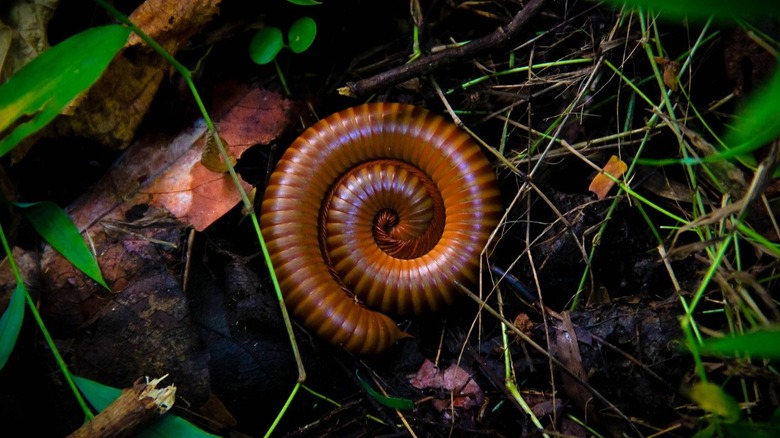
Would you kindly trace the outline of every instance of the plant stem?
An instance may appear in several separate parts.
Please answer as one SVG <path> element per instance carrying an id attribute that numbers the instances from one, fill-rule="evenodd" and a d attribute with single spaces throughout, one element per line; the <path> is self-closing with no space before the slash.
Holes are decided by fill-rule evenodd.
<path id="1" fill-rule="evenodd" d="M 79 405 L 83 411 L 87 421 L 93 418 L 94 416 L 79 391 L 67 366 L 59 352 L 38 311 L 35 302 L 30 295 L 24 283 L 24 280 L 13 257 L 12 253 L 4 233 L 2 226 L 0 226 L 0 240 L 7 255 L 7 259 L 18 285 L 22 288 L 29 308 L 46 341 L 54 356 L 57 363 L 61 370 Z"/>
<path id="2" fill-rule="evenodd" d="M 100 6 L 104 8 L 118 20 L 126 25 L 154 50 L 173 66 L 182 76 L 186 82 L 209 129 L 209 132 L 213 137 L 243 203 L 245 210 L 249 212 L 265 259 L 280 306 L 284 322 L 288 333 L 298 370 L 298 380 L 283 408 L 267 433 L 271 434 L 288 407 L 298 390 L 301 384 L 306 378 L 305 371 L 294 334 L 291 323 L 268 252 L 253 206 L 246 193 L 231 162 L 230 158 L 213 122 L 208 113 L 192 80 L 191 73 L 185 66 L 180 63 L 155 41 L 134 24 L 123 14 L 103 0 L 95 0 Z"/>

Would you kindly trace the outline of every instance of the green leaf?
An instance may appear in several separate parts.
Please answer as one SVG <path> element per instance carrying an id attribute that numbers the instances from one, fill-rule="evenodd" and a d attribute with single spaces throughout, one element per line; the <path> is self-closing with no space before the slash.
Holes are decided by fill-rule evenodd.
<path id="1" fill-rule="evenodd" d="M 301 53 L 305 51 L 310 47 L 314 40 L 317 32 L 317 26 L 315 21 L 306 15 L 293 22 L 288 32 L 289 49 L 295 53 Z"/>
<path id="2" fill-rule="evenodd" d="M 162 418 L 160 422 L 156 423 L 139 435 L 140 438 L 197 438 L 201 437 L 206 438 L 217 438 L 219 437 L 202 430 L 180 417 L 171 414 L 167 414 Z"/>
<path id="3" fill-rule="evenodd" d="M 707 412 L 713 413 L 719 416 L 729 423 L 735 423 L 740 419 L 741 415 L 739 405 L 731 396 L 724 392 L 720 386 L 710 382 L 700 382 L 693 385 L 689 394 L 691 399 Z"/>
<path id="4" fill-rule="evenodd" d="M 780 120 L 777 116 L 778 101 L 780 103 L 780 68 L 778 68 L 768 83 L 758 90 L 751 94 L 745 107 L 739 111 L 736 117 L 736 122 L 726 134 L 724 141 L 729 148 L 726 153 L 743 155 L 751 153 L 760 147 L 780 137 Z M 745 158 L 755 166 L 756 160 L 748 154 Z"/>
<path id="5" fill-rule="evenodd" d="M 121 395 L 121 390 L 116 388 L 101 384 L 92 380 L 73 375 L 73 378 L 76 385 L 91 405 L 98 411 L 102 411 Z"/>
<path id="6" fill-rule="evenodd" d="M 22 325 L 24 314 L 24 301 L 26 290 L 24 284 L 17 284 L 16 288 L 12 295 L 7 308 L 0 319 L 0 370 L 4 367 L 12 352 L 16 343 Z"/>
<path id="7" fill-rule="evenodd" d="M 183 419 L 171 414 L 166 414 L 159 421 L 152 424 L 138 436 L 145 438 L 182 437 L 185 438 L 215 438 L 218 436 L 205 432 Z M 96 410 L 101 411 L 107 407 L 117 398 L 121 395 L 121 390 L 85 378 L 74 376 L 74 380 L 79 389 Z"/>
<path id="8" fill-rule="evenodd" d="M 266 27 L 256 32 L 250 43 L 249 51 L 250 57 L 256 64 L 262 65 L 272 62 L 283 46 L 283 39 L 281 30 L 275 27 Z"/>
<path id="9" fill-rule="evenodd" d="M 780 327 L 757 331 L 741 335 L 721 338 L 715 338 L 706 340 L 701 344 L 700 349 L 701 353 L 705 354 L 718 356 L 739 357 L 747 356 L 757 358 L 776 359 L 780 358 Z"/>
<path id="10" fill-rule="evenodd" d="M 717 430 L 715 424 L 711 423 L 710 422 L 707 426 L 700 430 L 694 435 L 693 434 L 692 438 L 709 438 L 714 437 Z"/>
<path id="11" fill-rule="evenodd" d="M 109 25 L 86 30 L 67 39 L 41 54 L 20 70 L 0 87 L 0 156 L 4 155 L 14 148 L 20 141 L 39 130 L 56 117 L 67 104 L 93 84 L 99 77 L 119 50 L 124 46 L 130 32 L 128 28 L 117 25 Z"/>
<path id="12" fill-rule="evenodd" d="M 775 438 L 780 436 L 780 428 L 777 424 L 758 422 L 745 420 L 732 424 L 724 424 L 723 426 L 727 433 L 725 436 L 736 437 L 764 438 Z"/>
<path id="13" fill-rule="evenodd" d="M 309 6 L 318 5 L 322 4 L 322 2 L 315 0 L 286 0 L 290 3 L 302 6 Z"/>
<path id="14" fill-rule="evenodd" d="M 59 252 L 78 269 L 105 288 L 110 289 L 103 278 L 96 259 L 90 251 L 76 227 L 64 211 L 54 203 L 46 201 L 35 203 L 16 203 L 23 214 L 30 222 L 39 234 L 55 249 Z"/>
<path id="15" fill-rule="evenodd" d="M 733 16 L 744 17 L 775 17 L 780 16 L 780 10 L 777 6 L 776 0 L 744 0 L 740 1 L 728 0 L 687 0 L 683 1 L 677 0 L 607 0 L 604 2 L 620 7 L 624 5 L 650 8 L 664 16 L 672 16 L 678 18 L 689 18 L 705 20 L 712 16 L 723 18 L 729 18 Z"/>
<path id="16" fill-rule="evenodd" d="M 380 404 L 393 409 L 404 410 L 410 410 L 414 409 L 415 405 L 413 401 L 409 399 L 385 396 L 377 392 L 366 382 L 362 379 L 357 370 L 356 371 L 356 376 L 359 382 L 365 391 Z"/>

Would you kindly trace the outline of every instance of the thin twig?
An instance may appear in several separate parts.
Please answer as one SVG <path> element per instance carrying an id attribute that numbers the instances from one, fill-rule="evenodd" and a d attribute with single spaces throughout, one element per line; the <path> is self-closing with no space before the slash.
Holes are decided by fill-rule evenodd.
<path id="1" fill-rule="evenodd" d="M 472 59 L 475 55 L 507 45 L 541 10 L 547 0 L 530 0 L 522 10 L 517 13 L 509 24 L 498 28 L 494 32 L 463 45 L 454 47 L 437 52 L 362 80 L 354 82 L 348 82 L 345 87 L 339 88 L 339 94 L 351 97 L 356 97 L 371 94 L 383 88 L 389 87 L 431 72 L 443 66 Z"/>

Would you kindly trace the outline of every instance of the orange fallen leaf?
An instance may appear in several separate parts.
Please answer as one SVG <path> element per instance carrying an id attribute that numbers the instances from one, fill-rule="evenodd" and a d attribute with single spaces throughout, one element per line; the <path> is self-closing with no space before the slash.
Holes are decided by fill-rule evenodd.
<path id="1" fill-rule="evenodd" d="M 240 199 L 238 192 L 229 176 L 223 173 L 215 173 L 205 167 L 201 161 L 207 129 L 202 121 L 183 131 L 175 138 L 166 138 L 158 134 L 152 138 L 143 138 L 133 145 L 95 188 L 67 209 L 79 229 L 83 230 L 108 217 L 117 216 L 122 217 L 125 210 L 135 205 L 146 204 L 166 210 L 183 223 L 190 225 L 200 232 L 236 205 Z M 292 102 L 275 93 L 260 89 L 253 89 L 247 92 L 218 118 L 217 123 L 220 135 L 228 147 L 229 154 L 239 159 L 244 151 L 254 144 L 268 144 L 284 131 L 289 120 Z M 245 183 L 243 188 L 248 192 L 251 187 Z"/>
<path id="2" fill-rule="evenodd" d="M 103 178 L 67 209 L 77 228 L 81 230 L 96 255 L 104 277 L 111 289 L 111 294 L 76 269 L 49 245 L 40 250 L 40 310 L 57 339 L 67 339 L 74 369 L 81 375 L 105 382 L 127 381 L 142 374 L 169 373 L 188 394 L 188 400 L 204 400 L 209 393 L 208 352 L 190 312 L 182 274 L 190 229 L 203 230 L 239 203 L 238 190 L 228 175 L 210 171 L 201 162 L 206 125 L 198 120 L 173 137 L 164 132 L 149 132 L 128 148 Z M 293 116 L 293 103 L 277 93 L 257 88 L 249 89 L 235 88 L 237 95 L 220 94 L 222 110 L 211 112 L 231 155 L 239 159 L 248 148 L 256 144 L 266 145 L 277 139 Z M 8 276 L 0 276 L 0 289 L 13 290 Z M 251 187 L 247 182 L 241 182 L 246 191 Z"/>
<path id="3" fill-rule="evenodd" d="M 616 183 L 603 173 L 607 173 L 613 177 L 619 179 L 625 173 L 628 168 L 627 164 L 621 160 L 617 156 L 613 155 L 600 173 L 594 177 L 589 187 L 589 191 L 593 192 L 597 197 L 599 199 L 604 199 L 609 191 Z"/>

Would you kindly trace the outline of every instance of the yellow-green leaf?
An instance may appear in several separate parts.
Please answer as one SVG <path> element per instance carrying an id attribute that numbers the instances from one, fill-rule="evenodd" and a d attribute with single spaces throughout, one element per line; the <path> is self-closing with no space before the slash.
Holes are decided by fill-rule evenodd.
<path id="1" fill-rule="evenodd" d="M 701 382 L 693 385 L 690 392 L 690 398 L 700 406 L 704 410 L 719 416 L 729 423 L 733 423 L 739 420 L 741 416 L 739 405 L 731 396 L 724 392 L 720 386 L 710 382 Z"/>
<path id="2" fill-rule="evenodd" d="M 44 52 L 14 74 L 7 82 L 0 86 L 0 156 L 4 155 L 16 146 L 23 139 L 41 129 L 58 115 L 67 104 L 88 88 L 97 80 L 116 54 L 124 45 L 130 33 L 128 28 L 117 25 L 91 28 L 69 38 Z"/>

